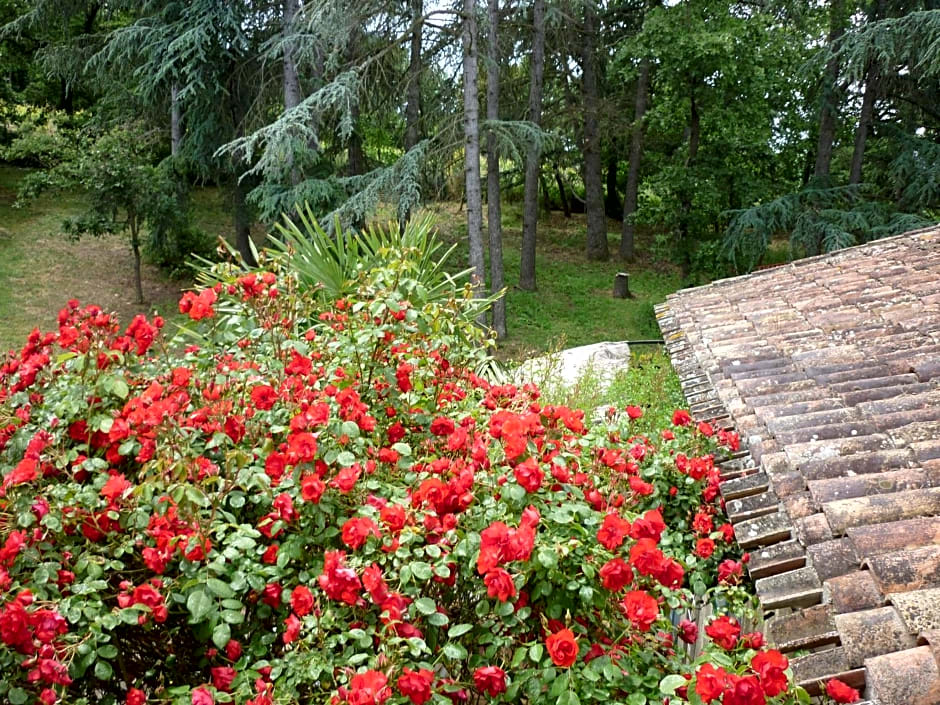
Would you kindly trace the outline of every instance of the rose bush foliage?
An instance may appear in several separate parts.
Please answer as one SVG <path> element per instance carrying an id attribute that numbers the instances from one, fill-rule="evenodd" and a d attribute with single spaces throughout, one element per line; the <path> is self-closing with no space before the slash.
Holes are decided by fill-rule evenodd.
<path id="1" fill-rule="evenodd" d="M 179 307 L 194 322 L 187 336 L 165 340 L 160 319 L 135 318 L 125 330 L 100 309 L 69 302 L 54 333 L 36 333 L 0 367 L 0 672 L 0 699 L 14 703 L 344 703 L 357 705 L 486 702 L 571 703 L 719 702 L 734 705 L 795 701 L 804 695 L 788 685 L 787 659 L 739 625 L 749 598 L 739 585 L 744 570 L 720 506 L 713 453 L 738 441 L 677 411 L 672 428 L 644 435 L 641 409 L 612 410 L 604 422 L 588 428 L 581 410 L 541 405 L 536 388 L 493 385 L 474 373 L 485 356 L 484 340 L 466 319 L 467 291 L 428 298 L 407 251 L 361 273 L 350 296 L 332 301 L 299 286 L 285 258 L 268 259 L 268 271 L 249 274 L 218 266 L 211 286 L 186 294 Z M 690 617 L 706 602 L 723 607 L 701 633 Z"/>

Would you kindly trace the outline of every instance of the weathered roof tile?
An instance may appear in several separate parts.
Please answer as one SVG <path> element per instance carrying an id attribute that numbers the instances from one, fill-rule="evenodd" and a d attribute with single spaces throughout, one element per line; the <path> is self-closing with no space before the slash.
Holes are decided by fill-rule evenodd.
<path id="1" fill-rule="evenodd" d="M 887 653 L 865 661 L 868 682 L 872 698 L 883 705 L 935 705 L 940 702 L 940 668 L 929 647 L 923 646 L 893 653 Z"/>
<path id="2" fill-rule="evenodd" d="M 919 517 L 898 522 L 848 528 L 847 533 L 858 556 L 863 559 L 885 553 L 935 544 L 940 544 L 940 517 Z"/>
<path id="3" fill-rule="evenodd" d="M 911 633 L 917 634 L 933 630 L 940 630 L 940 588 L 927 588 L 929 589 L 890 594 L 889 600 L 897 609 Z"/>
<path id="4" fill-rule="evenodd" d="M 900 491 L 889 494 L 874 495 L 831 501 L 822 506 L 834 535 L 843 535 L 848 527 L 890 522 L 927 515 L 940 514 L 940 488 L 921 489 Z"/>
<path id="5" fill-rule="evenodd" d="M 884 604 L 884 598 L 870 572 L 866 571 L 857 571 L 826 580 L 824 584 L 824 589 L 836 613 L 846 613 L 878 607 Z"/>
<path id="6" fill-rule="evenodd" d="M 822 598 L 822 586 L 816 571 L 809 566 L 788 572 L 759 579 L 755 583 L 755 588 L 763 608 L 767 610 L 774 610 L 783 607 L 802 607 L 817 604 Z"/>
<path id="7" fill-rule="evenodd" d="M 862 666 L 865 659 L 876 656 L 910 648 L 915 646 L 915 638 L 908 630 L 896 609 L 890 606 L 860 611 L 851 612 L 834 615 L 834 620 L 850 666 L 856 668 Z"/>
<path id="8" fill-rule="evenodd" d="M 839 643 L 839 635 L 836 629 L 831 606 L 821 604 L 770 619 L 766 625 L 767 636 L 770 643 L 785 652 L 801 649 L 815 648 L 822 645 Z"/>
<path id="9" fill-rule="evenodd" d="M 940 545 L 935 544 L 922 547 L 881 554 L 867 558 L 866 563 L 878 584 L 879 589 L 885 594 L 915 590 L 926 588 L 940 587 Z"/>
<path id="10" fill-rule="evenodd" d="M 940 226 L 677 293 L 655 309 L 667 346 L 696 419 L 713 414 L 723 426 L 734 425 L 748 447 L 753 463 L 742 458 L 720 466 L 726 505 L 741 545 L 753 553 L 748 567 L 766 610 L 785 611 L 768 621 L 768 629 L 785 650 L 809 648 L 815 651 L 791 661 L 796 679 L 817 694 L 820 680 L 835 676 L 861 690 L 869 679 L 867 694 L 882 705 L 940 705 L 937 665 L 940 660 L 940 393 Z"/>

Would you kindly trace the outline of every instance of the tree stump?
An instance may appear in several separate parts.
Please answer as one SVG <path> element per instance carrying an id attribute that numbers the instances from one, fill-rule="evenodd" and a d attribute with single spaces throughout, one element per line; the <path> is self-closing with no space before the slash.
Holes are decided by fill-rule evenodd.
<path id="1" fill-rule="evenodd" d="M 615 276 L 613 291 L 613 297 L 623 299 L 632 298 L 632 295 L 629 289 L 629 274 L 625 272 L 618 272 Z"/>

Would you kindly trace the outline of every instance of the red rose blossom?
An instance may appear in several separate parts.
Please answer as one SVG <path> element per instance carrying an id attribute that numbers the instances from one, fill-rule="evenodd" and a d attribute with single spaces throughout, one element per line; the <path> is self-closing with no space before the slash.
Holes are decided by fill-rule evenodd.
<path id="1" fill-rule="evenodd" d="M 434 679 L 434 675 L 432 671 L 425 669 L 420 669 L 416 672 L 405 666 L 402 674 L 397 680 L 398 691 L 404 696 L 409 698 L 414 705 L 422 705 L 431 698 L 431 687 Z"/>
<path id="2" fill-rule="evenodd" d="M 826 693 L 838 703 L 856 703 L 860 698 L 859 692 L 837 679 L 830 679 L 826 685 Z"/>
<path id="3" fill-rule="evenodd" d="M 717 644 L 726 650 L 732 650 L 737 646 L 737 642 L 741 632 L 740 626 L 734 619 L 724 615 L 712 621 L 705 629 L 706 634 Z"/>
<path id="4" fill-rule="evenodd" d="M 579 649 L 576 637 L 571 630 L 566 628 L 550 635 L 546 640 L 546 646 L 551 659 L 556 666 L 567 668 L 574 664 L 577 659 Z"/>
<path id="5" fill-rule="evenodd" d="M 501 668 L 494 666 L 479 667 L 474 671 L 473 678 L 477 690 L 492 697 L 496 697 L 506 691 L 506 677 L 504 672 Z"/>

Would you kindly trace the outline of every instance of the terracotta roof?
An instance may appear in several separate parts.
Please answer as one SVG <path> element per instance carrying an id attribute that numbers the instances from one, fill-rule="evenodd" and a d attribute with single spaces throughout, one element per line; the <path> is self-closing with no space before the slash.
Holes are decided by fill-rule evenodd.
<path id="1" fill-rule="evenodd" d="M 883 705 L 927 705 L 940 703 L 940 226 L 674 293 L 656 314 L 694 417 L 717 420 L 739 432 L 748 449 L 723 467 L 722 492 L 740 544 L 751 552 L 750 570 L 765 614 L 767 635 L 790 656 L 796 679 L 812 689 L 833 675 L 865 691 L 865 697 Z"/>

